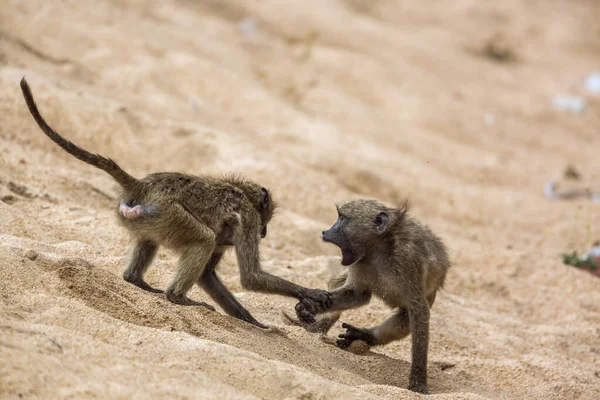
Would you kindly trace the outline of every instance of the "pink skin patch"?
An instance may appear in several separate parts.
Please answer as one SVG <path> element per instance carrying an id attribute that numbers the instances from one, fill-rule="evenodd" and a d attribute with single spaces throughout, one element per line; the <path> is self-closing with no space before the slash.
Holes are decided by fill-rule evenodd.
<path id="1" fill-rule="evenodd" d="M 144 211 L 141 205 L 137 205 L 134 207 L 130 207 L 124 203 L 121 203 L 119 209 L 119 213 L 126 219 L 135 219 L 139 218 L 143 216 L 143 211 Z"/>

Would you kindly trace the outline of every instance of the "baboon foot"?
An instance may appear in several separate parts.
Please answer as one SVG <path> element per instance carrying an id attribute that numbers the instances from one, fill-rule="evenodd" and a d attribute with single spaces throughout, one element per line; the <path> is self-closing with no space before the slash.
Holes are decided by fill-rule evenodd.
<path id="1" fill-rule="evenodd" d="M 207 308 L 212 311 L 217 311 L 213 306 L 209 304 L 204 302 L 200 302 L 190 299 L 183 294 L 179 295 L 175 295 L 174 293 L 167 291 L 166 296 L 167 300 L 175 304 L 186 306 L 202 306 Z"/>
<path id="2" fill-rule="evenodd" d="M 313 312 L 314 312 L 314 307 L 307 307 L 307 304 L 302 301 L 296 304 L 295 309 L 297 316 L 299 320 L 306 324 L 312 324 L 316 322 L 315 316 Z M 311 310 L 308 309 L 311 308 Z"/>
<path id="3" fill-rule="evenodd" d="M 262 329 L 268 329 L 268 326 L 264 325 L 259 322 L 255 320 L 251 320 L 253 321 L 245 321 L 247 322 L 258 327 Z"/>
<path id="4" fill-rule="evenodd" d="M 428 394 L 428 388 L 426 383 L 419 381 L 414 381 L 409 384 L 408 389 L 415 392 L 423 394 Z"/>
<path id="5" fill-rule="evenodd" d="M 164 291 L 159 289 L 154 288 L 147 283 L 142 279 L 141 278 L 129 277 L 124 277 L 124 280 L 146 291 L 154 293 L 164 293 Z"/>

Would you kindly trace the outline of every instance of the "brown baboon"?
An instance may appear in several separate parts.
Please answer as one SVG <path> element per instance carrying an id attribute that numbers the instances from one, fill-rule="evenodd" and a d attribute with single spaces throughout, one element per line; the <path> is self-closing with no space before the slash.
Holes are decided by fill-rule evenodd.
<path id="1" fill-rule="evenodd" d="M 47 136 L 67 152 L 80 160 L 105 171 L 115 179 L 122 187 L 117 214 L 122 225 L 128 229 L 135 241 L 131 251 L 129 264 L 123 275 L 125 280 L 147 291 L 162 293 L 144 281 L 144 275 L 151 263 L 160 245 L 176 250 L 180 255 L 178 269 L 165 294 L 169 301 L 183 305 L 202 305 L 214 311 L 212 306 L 189 299 L 187 293 L 195 283 L 199 284 L 228 314 L 263 328 L 220 281 L 215 270 L 227 246 L 234 246 L 239 266 L 242 286 L 248 290 L 294 297 L 316 308 L 326 307 L 331 298 L 327 291 L 305 288 L 263 271 L 259 260 L 259 245 L 261 238 L 267 235 L 267 227 L 276 206 L 267 189 L 249 180 L 234 176 L 215 177 L 206 175 L 200 176 L 178 173 L 155 173 L 138 180 L 127 173 L 112 160 L 87 151 L 66 140 L 49 126 L 39 112 L 25 77 L 21 81 L 22 91 L 29 110 L 38 125 Z"/>
<path id="2" fill-rule="evenodd" d="M 337 320 L 341 311 L 365 305 L 370 301 L 372 294 L 379 297 L 389 306 L 395 309 L 395 314 L 381 324 L 371 328 L 358 328 L 346 323 L 342 324 L 346 332 L 338 336 L 337 345 L 342 348 L 348 347 L 354 340 L 361 340 L 372 346 L 381 345 L 412 335 L 412 360 L 408 389 L 427 394 L 427 368 L 430 307 L 433 305 L 437 292 L 443 285 L 450 262 L 443 242 L 426 227 L 407 214 L 407 204 L 397 208 L 389 208 L 373 200 L 355 200 L 338 207 L 338 219 L 332 227 L 322 233 L 323 240 L 334 244 L 342 250 L 342 265 L 348 266 L 346 271 L 330 282 L 331 304 L 323 306 L 301 301 L 296 305 L 296 312 L 301 324 L 311 330 L 327 330 Z M 321 313 L 333 313 L 319 320 L 314 316 Z"/>

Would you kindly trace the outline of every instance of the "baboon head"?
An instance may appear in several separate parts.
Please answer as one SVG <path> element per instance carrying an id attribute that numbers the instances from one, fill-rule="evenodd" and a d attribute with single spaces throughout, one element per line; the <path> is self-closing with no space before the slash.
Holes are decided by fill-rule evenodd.
<path id="1" fill-rule="evenodd" d="M 322 232 L 322 239 L 326 242 L 333 243 L 341 249 L 342 255 L 341 265 L 347 266 L 355 263 L 377 246 L 390 230 L 391 226 L 401 221 L 407 210 L 405 206 L 397 208 L 389 208 L 374 200 L 354 200 L 337 207 L 338 218 L 331 228 Z"/>
<path id="2" fill-rule="evenodd" d="M 266 188 L 235 174 L 231 174 L 223 179 L 227 181 L 242 190 L 258 212 L 261 219 L 261 229 L 260 234 L 263 239 L 267 234 L 267 226 L 274 214 L 277 205 L 273 199 L 271 193 Z"/>

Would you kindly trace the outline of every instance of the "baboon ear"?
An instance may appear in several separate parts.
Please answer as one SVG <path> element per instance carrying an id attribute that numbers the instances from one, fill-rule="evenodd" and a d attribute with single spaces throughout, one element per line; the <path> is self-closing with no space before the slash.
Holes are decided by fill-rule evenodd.
<path id="1" fill-rule="evenodd" d="M 388 218 L 389 218 L 387 213 L 385 212 L 381 212 L 375 217 L 374 222 L 375 229 L 378 234 L 382 234 L 383 233 L 387 230 Z"/>
<path id="2" fill-rule="evenodd" d="M 263 210 L 268 209 L 270 203 L 269 202 L 269 194 L 266 188 L 262 187 L 261 190 L 261 196 L 262 194 L 261 202 L 261 206 Z"/>

